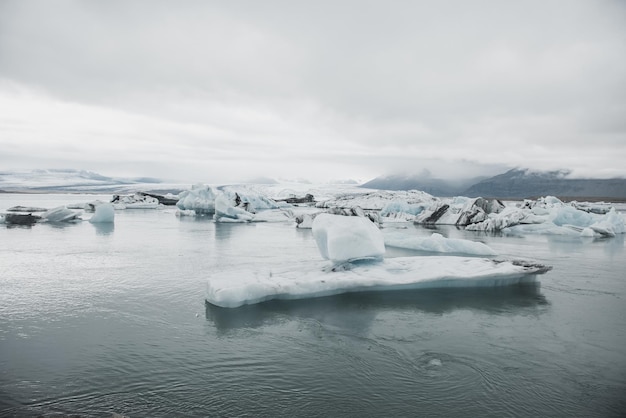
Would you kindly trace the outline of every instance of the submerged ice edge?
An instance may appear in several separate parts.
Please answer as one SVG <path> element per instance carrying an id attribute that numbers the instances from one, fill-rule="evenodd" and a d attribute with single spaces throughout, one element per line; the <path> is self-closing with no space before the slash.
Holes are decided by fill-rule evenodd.
<path id="1" fill-rule="evenodd" d="M 299 299 L 314 298 L 356 292 L 381 291 L 413 289 L 494 287 L 537 283 L 537 275 L 546 273 L 551 267 L 537 263 L 522 261 L 502 261 L 462 257 L 403 257 L 378 262 L 354 263 L 349 268 L 335 271 L 318 267 L 313 270 L 303 271 L 301 266 L 292 268 L 285 267 L 280 271 L 246 269 L 217 273 L 209 277 L 205 301 L 213 305 L 226 308 L 235 308 L 245 305 L 259 303 L 275 299 Z"/>

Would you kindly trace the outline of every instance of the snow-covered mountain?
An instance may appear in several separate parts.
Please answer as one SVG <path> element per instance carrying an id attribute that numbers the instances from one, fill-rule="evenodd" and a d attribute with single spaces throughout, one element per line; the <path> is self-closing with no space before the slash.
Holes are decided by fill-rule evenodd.
<path id="1" fill-rule="evenodd" d="M 452 196 L 514 198 L 527 198 L 550 195 L 566 198 L 601 198 L 626 199 L 626 179 L 619 178 L 607 179 L 576 179 L 568 177 L 570 172 L 566 170 L 548 171 L 537 171 L 517 168 L 495 176 L 487 178 L 470 178 L 463 180 L 453 181 L 434 178 L 420 174 L 416 175 L 391 175 L 378 177 L 366 183 L 361 187 L 389 190 L 421 190 L 440 197 Z"/>
<path id="2" fill-rule="evenodd" d="M 139 190 L 169 188 L 169 186 L 157 179 L 145 177 L 137 178 L 119 178 L 105 176 L 91 171 L 71 169 L 38 169 L 34 170 L 10 171 L 0 171 L 0 191 L 10 192 L 21 191 L 56 192 L 115 192 Z"/>
<path id="3" fill-rule="evenodd" d="M 568 178 L 569 172 L 565 170 L 544 172 L 518 168 L 510 170 L 504 173 L 481 181 L 468 188 L 463 194 L 472 197 L 477 196 L 507 198 L 526 198 L 550 195 L 565 198 L 613 198 L 626 199 L 626 179 L 621 178 L 603 179 Z"/>
<path id="4" fill-rule="evenodd" d="M 413 175 L 401 174 L 380 176 L 363 184 L 361 187 L 368 188 L 386 190 L 417 190 L 424 191 L 434 196 L 447 197 L 460 195 L 470 186 L 483 179 L 485 177 L 459 180 L 454 181 L 441 179 L 422 174 Z"/>

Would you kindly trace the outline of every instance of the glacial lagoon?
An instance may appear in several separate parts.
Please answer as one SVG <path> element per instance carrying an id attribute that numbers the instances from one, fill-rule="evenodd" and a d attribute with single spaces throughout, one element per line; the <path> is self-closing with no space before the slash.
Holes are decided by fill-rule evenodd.
<path id="1" fill-rule="evenodd" d="M 232 309 L 215 307 L 205 302 L 206 283 L 214 271 L 306 264 L 320 255 L 310 230 L 297 230 L 291 222 L 220 224 L 208 218 L 175 217 L 174 209 L 116 211 L 115 224 L 40 224 L 30 227 L 0 227 L 0 411 L 2 416 L 53 416 L 65 413 L 86 416 L 246 416 L 621 416 L 626 410 L 626 262 L 623 234 L 610 238 L 579 237 L 535 234 L 514 236 L 443 227 L 429 229 L 407 223 L 405 231 L 425 237 L 437 232 L 446 237 L 468 239 L 485 243 L 503 257 L 530 259 L 554 268 L 537 279 L 540 285 L 471 289 L 433 289 L 356 293 L 304 300 L 274 301 Z M 109 196 L 0 194 L 0 211 L 17 204 L 47 207 L 111 197 Z M 424 252 L 388 247 L 386 257 L 425 256 Z"/>

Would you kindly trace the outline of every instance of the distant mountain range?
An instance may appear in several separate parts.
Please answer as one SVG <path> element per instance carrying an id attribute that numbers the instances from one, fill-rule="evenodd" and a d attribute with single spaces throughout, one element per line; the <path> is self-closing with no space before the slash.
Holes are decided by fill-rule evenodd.
<path id="1" fill-rule="evenodd" d="M 550 195 L 562 198 L 626 199 L 626 179 L 621 178 L 603 179 L 578 179 L 568 178 L 569 172 L 565 170 L 540 172 L 517 168 L 489 178 L 476 178 L 454 182 L 421 175 L 412 176 L 396 175 L 379 177 L 364 184 L 360 187 L 391 190 L 421 190 L 436 196 L 444 197 L 446 196 L 493 197 L 505 199 L 519 199 Z"/>
<path id="2" fill-rule="evenodd" d="M 163 185 L 160 180 L 148 177 L 124 178 L 108 177 L 91 171 L 70 169 L 37 169 L 35 170 L 13 171 L 0 171 L 0 191 L 13 192 L 87 192 L 99 193 L 120 192 L 130 190 L 144 190 L 161 188 L 168 185 Z"/>
<path id="3" fill-rule="evenodd" d="M 431 177 L 428 175 L 419 174 L 421 175 L 391 175 L 378 177 L 361 185 L 364 188 L 368 188 L 386 190 L 418 190 L 423 191 L 435 196 L 445 197 L 448 196 L 456 196 L 460 195 L 471 186 L 486 178 L 482 177 L 456 181 L 445 180 Z"/>
<path id="4" fill-rule="evenodd" d="M 544 172 L 533 171 L 526 169 L 513 169 L 501 174 L 487 178 L 473 178 L 453 181 L 434 178 L 426 172 L 419 175 L 394 175 L 378 177 L 360 186 L 366 188 L 388 190 L 420 190 L 439 197 L 460 196 L 511 199 L 518 199 L 552 195 L 563 199 L 626 200 L 626 179 L 621 178 L 605 179 L 577 179 L 569 178 L 569 172 L 564 170 Z M 159 179 L 146 177 L 126 178 L 108 177 L 91 171 L 70 169 L 49 169 L 45 170 L 15 171 L 0 171 L 0 192 L 42 192 L 91 193 L 126 193 L 138 191 L 145 191 L 159 193 L 176 193 L 189 188 L 189 184 L 162 183 Z M 269 184 L 277 183 L 275 179 L 258 178 L 250 182 Z"/>

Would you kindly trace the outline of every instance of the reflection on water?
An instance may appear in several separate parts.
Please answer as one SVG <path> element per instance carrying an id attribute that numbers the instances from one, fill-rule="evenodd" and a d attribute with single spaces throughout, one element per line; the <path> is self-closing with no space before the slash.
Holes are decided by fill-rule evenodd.
<path id="1" fill-rule="evenodd" d="M 97 223 L 91 224 L 94 226 L 97 235 L 103 235 L 103 236 L 112 234 L 113 233 L 115 228 L 115 224 L 112 222 L 108 223 Z"/>
<path id="2" fill-rule="evenodd" d="M 331 319 L 335 326 L 355 330 L 367 330 L 378 313 L 385 310 L 410 310 L 434 314 L 442 314 L 458 310 L 476 310 L 501 315 L 515 315 L 522 311 L 543 312 L 549 303 L 541 292 L 539 283 L 493 288 L 477 288 L 461 289 L 455 288 L 349 293 L 327 297 L 297 300 L 274 300 L 262 303 L 234 308 L 220 308 L 205 301 L 206 319 L 221 331 L 238 328 L 257 328 L 283 319 L 284 317 L 322 319 L 327 322 Z"/>

